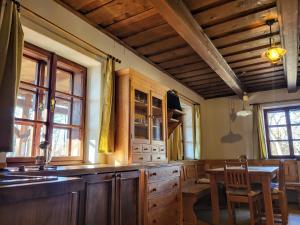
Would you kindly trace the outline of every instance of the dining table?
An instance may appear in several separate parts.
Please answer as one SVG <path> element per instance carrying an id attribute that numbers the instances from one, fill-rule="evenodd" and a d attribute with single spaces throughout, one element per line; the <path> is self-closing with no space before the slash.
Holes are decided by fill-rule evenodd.
<path id="1" fill-rule="evenodd" d="M 255 184 L 261 184 L 264 203 L 266 216 L 266 225 L 274 225 L 274 219 L 272 202 L 271 189 L 271 185 L 272 179 L 278 174 L 279 167 L 271 166 L 249 166 L 248 168 L 250 183 Z M 206 171 L 209 175 L 210 185 L 211 191 L 212 213 L 212 225 L 220 225 L 220 210 L 219 206 L 218 187 L 218 183 L 223 183 L 225 179 L 224 172 L 224 168 L 215 168 L 211 169 L 207 169 Z"/>

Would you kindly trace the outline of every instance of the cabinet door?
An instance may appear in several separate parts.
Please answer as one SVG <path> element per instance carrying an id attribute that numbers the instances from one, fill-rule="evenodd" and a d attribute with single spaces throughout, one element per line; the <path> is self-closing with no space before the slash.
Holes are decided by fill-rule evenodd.
<path id="1" fill-rule="evenodd" d="M 115 178 L 114 173 L 109 173 L 105 174 L 89 175 L 83 177 L 86 181 L 86 188 L 85 209 L 85 225 L 114 225 L 114 218 L 115 196 Z"/>
<path id="2" fill-rule="evenodd" d="M 140 216 L 139 215 L 139 171 L 133 171 L 129 172 L 124 172 L 116 174 L 116 209 L 116 221 L 115 225 L 139 225 Z"/>
<path id="3" fill-rule="evenodd" d="M 132 122 L 132 138 L 135 144 L 136 143 L 145 143 L 149 144 L 150 142 L 150 112 L 149 114 L 150 106 L 150 92 L 145 89 L 133 87 L 132 92 L 132 110 L 133 114 L 132 117 L 133 121 Z"/>
<path id="4" fill-rule="evenodd" d="M 152 91 L 151 100 L 151 114 L 152 134 L 151 132 L 152 139 L 152 143 L 164 144 L 165 138 L 165 101 L 163 96 L 156 94 Z"/>

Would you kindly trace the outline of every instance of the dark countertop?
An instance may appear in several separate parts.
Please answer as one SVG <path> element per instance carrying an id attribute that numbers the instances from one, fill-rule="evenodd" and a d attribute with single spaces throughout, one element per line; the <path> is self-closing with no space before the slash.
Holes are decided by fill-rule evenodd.
<path id="1" fill-rule="evenodd" d="M 100 164 L 85 164 L 79 165 L 61 166 L 57 166 L 57 170 L 31 171 L 19 172 L 16 167 L 7 168 L 12 172 L 8 172 L 8 174 L 21 174 L 41 176 L 67 176 L 65 177 L 74 176 L 78 176 L 90 174 L 104 173 L 113 172 L 121 172 L 137 170 L 158 167 L 175 166 L 182 165 L 182 163 L 178 162 L 171 162 L 167 163 L 152 163 L 138 164 L 122 165 Z"/>

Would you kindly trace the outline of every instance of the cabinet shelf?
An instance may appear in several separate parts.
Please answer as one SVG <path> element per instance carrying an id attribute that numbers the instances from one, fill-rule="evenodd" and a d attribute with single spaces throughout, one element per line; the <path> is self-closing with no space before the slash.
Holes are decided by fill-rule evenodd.
<path id="1" fill-rule="evenodd" d="M 135 100 L 135 106 L 140 107 L 147 108 L 148 106 L 148 104 L 144 102 L 137 100 Z"/>

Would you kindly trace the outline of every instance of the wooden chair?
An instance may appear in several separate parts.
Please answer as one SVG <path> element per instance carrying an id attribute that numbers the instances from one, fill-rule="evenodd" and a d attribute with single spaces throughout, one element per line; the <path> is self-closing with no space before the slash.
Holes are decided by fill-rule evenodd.
<path id="1" fill-rule="evenodd" d="M 249 205 L 250 217 L 250 225 L 260 224 L 261 220 L 261 216 L 260 214 L 262 207 L 261 208 L 262 200 L 262 192 L 251 187 L 248 170 L 248 162 L 225 162 L 224 170 L 225 174 L 225 182 L 227 199 L 228 215 L 229 216 L 228 221 L 230 225 L 236 224 L 235 211 L 235 204 L 241 203 L 245 203 Z"/>
<path id="2" fill-rule="evenodd" d="M 284 160 L 280 160 L 279 167 L 279 171 L 277 181 L 279 182 L 275 183 L 272 183 L 271 188 L 272 186 L 272 197 L 273 203 L 274 219 L 276 223 L 280 223 L 283 225 L 287 225 L 288 223 L 288 208 L 286 192 L 285 175 L 285 164 Z"/>

